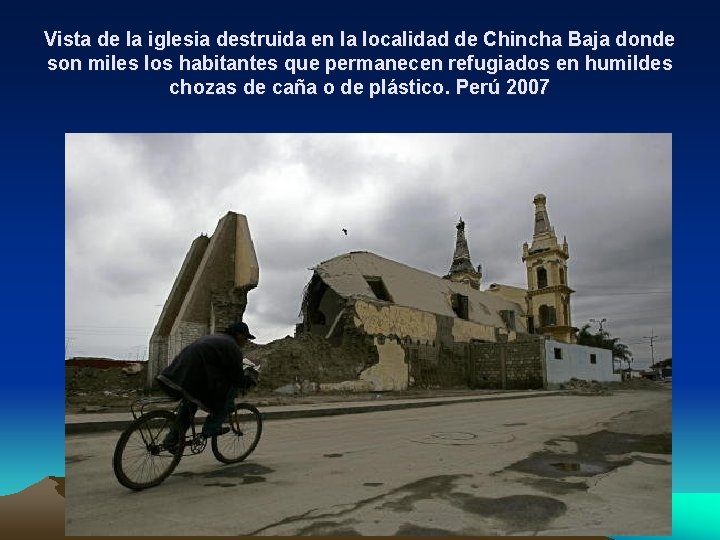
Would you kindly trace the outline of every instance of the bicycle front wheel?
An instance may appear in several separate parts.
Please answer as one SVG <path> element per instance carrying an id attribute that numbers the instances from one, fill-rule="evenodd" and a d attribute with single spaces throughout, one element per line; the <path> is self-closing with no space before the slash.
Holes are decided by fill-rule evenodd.
<path id="1" fill-rule="evenodd" d="M 230 414 L 226 423 L 231 428 L 228 433 L 212 437 L 211 445 L 212 451 L 218 461 L 229 464 L 241 462 L 253 452 L 259 442 L 262 432 L 262 418 L 258 409 L 253 405 L 246 403 L 236 404 L 235 410 Z"/>
<path id="2" fill-rule="evenodd" d="M 131 423 L 121 435 L 116 445 L 113 460 L 113 466 L 114 472 L 120 484 L 130 489 L 140 490 L 156 486 L 169 476 L 176 467 L 183 455 L 184 439 L 178 431 L 176 415 L 169 411 L 157 410 L 145 414 Z M 168 446 L 168 436 L 172 429 L 179 435 L 174 438 L 175 444 Z"/>

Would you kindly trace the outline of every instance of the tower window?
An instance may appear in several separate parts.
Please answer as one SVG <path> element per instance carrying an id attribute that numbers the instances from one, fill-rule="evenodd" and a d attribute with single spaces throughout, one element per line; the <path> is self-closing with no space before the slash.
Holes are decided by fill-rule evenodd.
<path id="1" fill-rule="evenodd" d="M 393 302 L 393 300 L 388 291 L 381 277 L 377 276 L 364 276 L 364 278 L 370 287 L 373 293 L 377 299 L 382 301 Z"/>
<path id="2" fill-rule="evenodd" d="M 452 308 L 455 313 L 457 317 L 468 320 L 469 316 L 469 308 L 468 297 L 464 295 L 458 294 L 452 294 L 451 301 Z"/>
<path id="3" fill-rule="evenodd" d="M 539 268 L 537 271 L 537 285 L 538 289 L 546 288 L 548 285 L 547 272 L 545 268 Z"/>
<path id="4" fill-rule="evenodd" d="M 555 347 L 554 350 L 554 358 L 557 359 L 562 359 L 562 349 L 557 347 Z"/>
<path id="5" fill-rule="evenodd" d="M 559 269 L 559 274 L 560 284 L 564 285 L 566 284 L 565 277 L 565 270 L 562 268 Z"/>
<path id="6" fill-rule="evenodd" d="M 545 305 L 541 305 L 539 309 L 540 323 L 540 327 L 551 326 L 556 325 L 556 311 L 554 306 Z"/>

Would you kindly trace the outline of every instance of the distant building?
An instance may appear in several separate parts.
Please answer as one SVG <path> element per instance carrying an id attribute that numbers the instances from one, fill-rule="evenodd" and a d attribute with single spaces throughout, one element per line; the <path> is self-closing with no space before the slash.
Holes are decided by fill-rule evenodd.
<path id="1" fill-rule="evenodd" d="M 629 381 L 629 380 L 642 378 L 644 372 L 643 370 L 628 368 L 626 368 L 621 370 L 622 381 Z"/>

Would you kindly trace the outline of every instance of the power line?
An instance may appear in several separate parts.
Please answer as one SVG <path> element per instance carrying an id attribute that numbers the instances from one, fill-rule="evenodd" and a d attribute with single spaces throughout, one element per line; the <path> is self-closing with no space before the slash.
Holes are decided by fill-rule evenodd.
<path id="1" fill-rule="evenodd" d="M 653 366 L 655 364 L 654 353 L 654 342 L 656 338 L 658 337 L 654 335 L 654 331 L 655 330 L 651 329 L 651 336 L 644 336 L 644 339 L 649 339 L 650 341 L 649 343 L 651 351 L 651 356 Z"/>

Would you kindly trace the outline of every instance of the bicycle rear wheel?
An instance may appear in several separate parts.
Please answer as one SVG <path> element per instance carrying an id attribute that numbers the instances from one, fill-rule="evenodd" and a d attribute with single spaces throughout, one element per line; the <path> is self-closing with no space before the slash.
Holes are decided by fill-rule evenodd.
<path id="1" fill-rule="evenodd" d="M 166 446 L 165 439 L 173 428 L 178 433 L 176 415 L 169 411 L 157 410 L 145 414 L 131 423 L 121 435 L 116 445 L 113 460 L 113 466 L 114 472 L 120 484 L 130 489 L 140 490 L 156 486 L 169 476 L 176 467 L 183 455 L 184 439 L 181 435 L 177 437 L 177 442 L 171 447 Z"/>
<path id="2" fill-rule="evenodd" d="M 226 422 L 231 429 L 228 433 L 212 437 L 211 445 L 212 451 L 217 460 L 228 464 L 240 462 L 247 458 L 255 449 L 260 439 L 262 432 L 262 416 L 256 407 L 247 403 L 239 403 L 229 416 Z"/>

